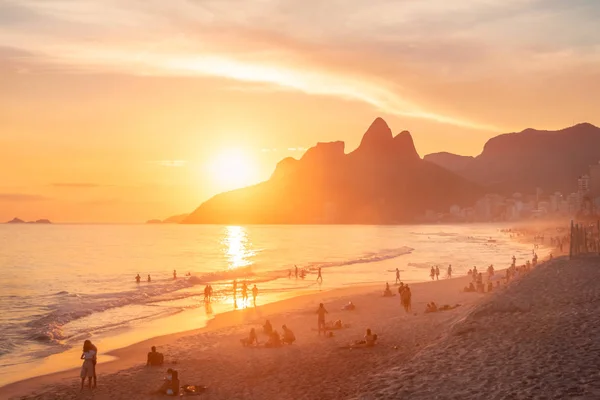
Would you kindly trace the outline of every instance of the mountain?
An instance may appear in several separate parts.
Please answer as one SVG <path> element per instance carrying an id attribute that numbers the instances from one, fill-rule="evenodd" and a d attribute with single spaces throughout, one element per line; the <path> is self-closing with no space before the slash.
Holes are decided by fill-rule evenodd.
<path id="1" fill-rule="evenodd" d="M 8 224 L 25 224 L 23 223 L 30 224 L 49 224 L 53 223 L 49 220 L 47 219 L 41 219 L 34 221 L 29 221 L 27 222 L 18 218 L 14 217 L 11 221 L 5 222 Z"/>
<path id="2" fill-rule="evenodd" d="M 280 161 L 270 179 L 253 186 L 216 195 L 197 208 L 183 223 L 226 224 L 308 224 L 329 223 L 352 224 L 384 224 L 413 222 L 424 215 L 426 210 L 447 211 L 452 204 L 469 205 L 483 192 L 480 187 L 434 164 L 424 161 L 418 156 L 410 133 L 405 131 L 394 137 L 384 119 L 377 118 L 366 131 L 358 148 L 346 155 L 344 142 L 319 143 L 306 151 L 300 159 L 287 158 Z"/>
<path id="3" fill-rule="evenodd" d="M 560 191 L 564 193 L 570 193 L 577 190 L 577 178 L 589 171 L 589 165 L 597 164 L 600 159 L 600 128 L 588 123 L 582 123 L 571 127 L 556 131 L 544 131 L 529 129 L 520 132 L 501 135 L 490 139 L 485 145 L 482 153 L 474 158 L 459 156 L 448 153 L 438 153 L 425 156 L 424 159 L 455 172 L 463 177 L 483 186 L 489 191 L 507 194 L 518 192 L 533 193 L 538 186 L 546 192 Z"/>
<path id="4" fill-rule="evenodd" d="M 180 223 L 186 219 L 189 215 L 190 214 L 182 214 L 178 215 L 172 216 L 164 220 L 156 219 L 152 219 L 147 221 L 146 224 L 176 224 Z"/>

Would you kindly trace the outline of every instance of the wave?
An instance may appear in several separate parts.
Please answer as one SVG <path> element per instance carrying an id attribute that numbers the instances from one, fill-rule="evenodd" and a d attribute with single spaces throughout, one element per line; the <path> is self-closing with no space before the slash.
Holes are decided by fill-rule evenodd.
<path id="1" fill-rule="evenodd" d="M 411 253 L 415 249 L 405 246 L 400 248 L 390 249 L 384 249 L 376 253 L 368 253 L 356 258 L 341 261 L 325 262 L 312 262 L 308 264 L 308 270 L 314 270 L 320 268 L 326 268 L 346 266 L 360 264 L 373 263 L 393 259 Z"/>
<path id="2" fill-rule="evenodd" d="M 413 235 L 424 236 L 438 236 L 445 237 L 449 236 L 449 237 L 453 236 L 457 236 L 459 235 L 458 233 L 434 232 L 429 233 L 421 232 L 411 232 L 409 233 Z"/>

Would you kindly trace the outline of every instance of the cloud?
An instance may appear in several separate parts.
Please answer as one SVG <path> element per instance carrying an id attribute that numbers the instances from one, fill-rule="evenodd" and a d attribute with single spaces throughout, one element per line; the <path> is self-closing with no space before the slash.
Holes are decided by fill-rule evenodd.
<path id="1" fill-rule="evenodd" d="M 164 167 L 176 167 L 174 168 L 184 167 L 187 163 L 187 161 L 183 160 L 158 160 L 160 161 L 155 161 L 151 162 L 151 163 Z"/>
<path id="2" fill-rule="evenodd" d="M 105 185 L 101 185 L 92 183 L 54 183 L 50 185 L 57 188 L 69 188 L 82 189 L 93 188 L 102 187 Z"/>
<path id="3" fill-rule="evenodd" d="M 16 193 L 0 193 L 0 201 L 11 202 L 30 202 L 47 201 L 52 199 L 45 196 L 39 195 L 26 194 Z"/>
<path id="4" fill-rule="evenodd" d="M 19 59 L 21 63 L 30 63 L 29 68 L 76 70 L 80 72 L 116 72 L 139 75 L 222 77 L 247 84 L 253 90 L 283 89 L 362 102 L 385 113 L 478 129 L 499 130 L 501 126 L 439 107 L 440 100 L 430 88 L 455 82 L 487 80 L 509 81 L 522 75 L 536 77 L 542 72 L 576 76 L 576 68 L 582 65 L 597 66 L 600 61 L 600 37 L 596 34 L 600 3 L 588 0 L 465 0 L 460 1 L 436 0 L 341 0 L 296 2 L 280 0 L 174 0 L 167 3 L 161 0 L 132 1 L 106 0 L 5 0 L 0 6 L 0 46 L 19 46 L 19 50 L 36 55 Z M 229 85 L 234 91 L 241 86 Z"/>

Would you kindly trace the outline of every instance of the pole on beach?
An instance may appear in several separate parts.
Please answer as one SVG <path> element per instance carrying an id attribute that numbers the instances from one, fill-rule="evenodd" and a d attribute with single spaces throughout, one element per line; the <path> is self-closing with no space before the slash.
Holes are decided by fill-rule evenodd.
<path id="1" fill-rule="evenodd" d="M 570 238 L 569 245 L 570 243 L 569 254 L 569 259 L 571 259 L 573 254 L 573 230 L 574 228 L 573 223 L 573 219 L 571 222 L 570 234 Z"/>

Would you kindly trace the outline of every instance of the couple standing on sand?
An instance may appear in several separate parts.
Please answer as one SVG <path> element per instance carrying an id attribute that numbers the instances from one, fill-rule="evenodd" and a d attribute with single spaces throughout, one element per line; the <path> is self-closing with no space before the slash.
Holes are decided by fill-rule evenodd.
<path id="1" fill-rule="evenodd" d="M 84 386 L 85 379 L 88 378 L 88 388 L 96 388 L 97 384 L 96 370 L 95 369 L 97 361 L 97 347 L 89 340 L 85 340 L 83 347 L 83 352 L 80 359 L 84 360 L 82 365 L 80 374 L 81 380 L 81 390 L 83 390 Z M 92 384 L 92 378 L 93 380 L 93 387 Z"/>
<path id="2" fill-rule="evenodd" d="M 404 285 L 402 281 L 398 289 L 398 292 L 400 296 L 401 303 L 407 313 L 408 313 L 412 311 L 412 296 L 411 291 L 408 285 Z"/>

